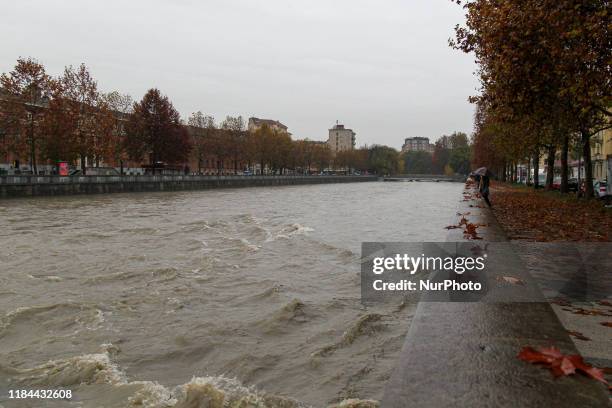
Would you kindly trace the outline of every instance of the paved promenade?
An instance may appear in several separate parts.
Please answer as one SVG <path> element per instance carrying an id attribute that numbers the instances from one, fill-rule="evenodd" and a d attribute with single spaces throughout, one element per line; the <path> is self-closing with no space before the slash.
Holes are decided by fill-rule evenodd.
<path id="1" fill-rule="evenodd" d="M 569 407 L 600 407 L 609 405 L 608 392 L 601 383 L 581 375 L 577 375 L 555 379 L 549 370 L 518 360 L 517 355 L 524 346 L 541 347 L 554 345 L 566 354 L 578 354 L 577 348 L 544 296 L 538 291 L 530 301 L 489 303 L 479 302 L 464 303 L 456 302 L 420 302 L 408 333 L 396 370 L 387 385 L 381 407 Z M 463 216 L 477 226 L 478 243 L 508 241 L 493 215 L 480 199 L 475 198 L 475 190 L 467 189 L 458 207 L 457 217 L 450 224 L 459 224 Z M 463 242 L 475 238 L 464 234 L 463 227 L 449 230 L 448 241 Z M 538 288 L 524 267 L 520 272 L 527 288 Z"/>

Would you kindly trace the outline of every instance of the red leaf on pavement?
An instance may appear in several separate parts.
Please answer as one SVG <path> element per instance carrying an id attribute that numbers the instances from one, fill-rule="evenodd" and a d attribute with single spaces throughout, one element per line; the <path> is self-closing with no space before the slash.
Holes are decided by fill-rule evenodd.
<path id="1" fill-rule="evenodd" d="M 551 364 L 551 371 L 555 377 L 571 375 L 570 374 L 575 374 L 576 368 L 572 361 L 567 357 L 563 357 L 556 360 Z"/>
<path id="2" fill-rule="evenodd" d="M 554 360 L 558 358 L 541 352 L 531 347 L 524 347 L 519 354 L 518 358 L 524 361 L 532 363 L 544 363 L 551 364 Z"/>
<path id="3" fill-rule="evenodd" d="M 606 384 L 608 384 L 604 377 L 604 371 L 601 369 L 592 366 L 584 362 L 582 357 L 579 355 L 570 355 L 572 356 L 567 356 L 571 361 L 575 368 L 590 377 Z"/>
<path id="4" fill-rule="evenodd" d="M 583 335 L 581 332 L 568 330 L 567 332 L 572 336 L 578 339 L 585 341 L 590 341 L 591 339 Z"/>
<path id="5" fill-rule="evenodd" d="M 611 327 L 612 329 L 612 322 L 601 322 L 600 324 L 607 327 Z"/>
<path id="6" fill-rule="evenodd" d="M 583 358 L 579 355 L 565 355 L 561 353 L 559 349 L 553 346 L 546 348 L 535 349 L 526 345 L 519 353 L 517 357 L 522 360 L 531 363 L 544 365 L 544 367 L 550 369 L 552 373 L 555 377 L 571 375 L 578 371 L 592 378 L 605 384 L 608 384 L 604 377 L 604 370 L 592 366 L 584 362 Z"/>
<path id="7" fill-rule="evenodd" d="M 604 300 L 600 301 L 599 300 L 598 304 L 604 306 L 611 306 L 612 308 L 612 303 L 608 301 Z"/>
<path id="8" fill-rule="evenodd" d="M 540 353 L 555 359 L 558 359 L 563 357 L 563 355 L 558 348 L 557 348 L 553 346 L 546 348 L 541 348 L 539 349 Z"/>

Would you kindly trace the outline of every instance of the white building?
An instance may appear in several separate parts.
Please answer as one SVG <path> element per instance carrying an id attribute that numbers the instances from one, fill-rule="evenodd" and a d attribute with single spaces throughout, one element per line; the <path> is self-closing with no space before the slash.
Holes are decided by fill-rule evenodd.
<path id="1" fill-rule="evenodd" d="M 337 122 L 335 126 L 329 130 L 329 134 L 327 143 L 330 149 L 334 155 L 338 152 L 342 151 L 351 150 L 355 147 L 355 139 L 356 133 L 351 129 L 345 128 L 344 125 L 340 124 Z"/>

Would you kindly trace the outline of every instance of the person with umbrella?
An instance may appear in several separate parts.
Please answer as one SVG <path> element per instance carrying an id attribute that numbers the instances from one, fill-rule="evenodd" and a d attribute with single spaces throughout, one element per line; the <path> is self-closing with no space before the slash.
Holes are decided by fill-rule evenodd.
<path id="1" fill-rule="evenodd" d="M 493 207 L 489 199 L 489 185 L 490 177 L 494 175 L 485 167 L 481 167 L 469 175 L 475 178 L 479 181 L 479 191 L 485 201 L 489 207 Z"/>

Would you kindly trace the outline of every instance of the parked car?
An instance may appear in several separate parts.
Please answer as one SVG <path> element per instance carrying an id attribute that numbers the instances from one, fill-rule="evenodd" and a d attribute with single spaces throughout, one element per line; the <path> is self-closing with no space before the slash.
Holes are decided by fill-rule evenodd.
<path id="1" fill-rule="evenodd" d="M 568 179 L 568 190 L 571 192 L 577 192 L 578 190 L 578 179 L 576 178 L 572 178 Z"/>
<path id="2" fill-rule="evenodd" d="M 605 181 L 595 181 L 594 184 L 594 190 L 596 197 L 602 198 L 608 195 L 607 186 L 607 182 Z"/>
<path id="3" fill-rule="evenodd" d="M 569 178 L 568 181 L 568 191 L 571 192 L 577 192 L 578 190 L 578 182 L 577 178 Z M 560 190 L 561 186 L 561 179 L 559 178 L 554 178 L 552 186 L 554 190 Z"/>

